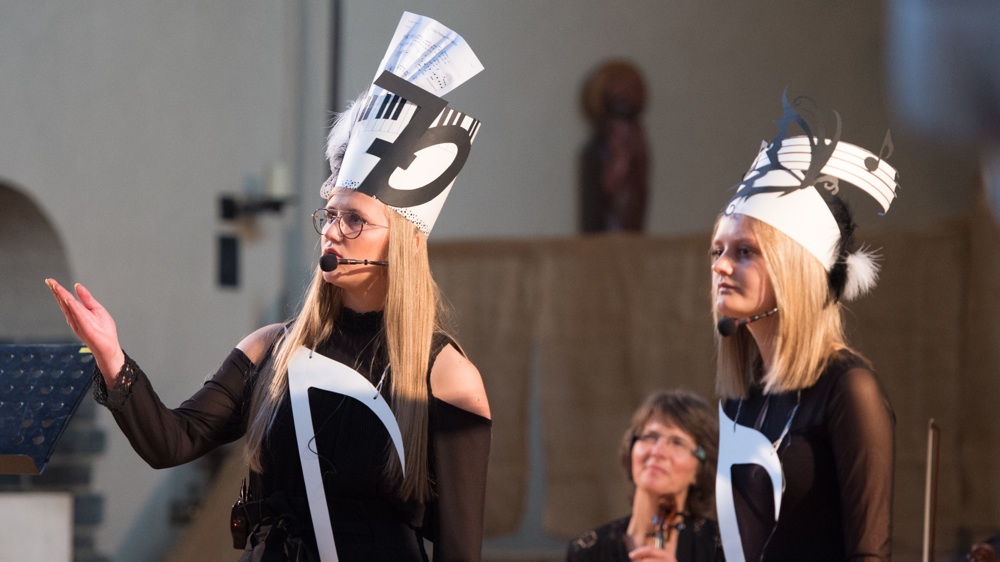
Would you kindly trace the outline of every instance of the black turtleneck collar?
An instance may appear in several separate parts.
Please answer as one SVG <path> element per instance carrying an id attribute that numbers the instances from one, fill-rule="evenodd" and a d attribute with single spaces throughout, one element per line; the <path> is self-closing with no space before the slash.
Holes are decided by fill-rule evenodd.
<path id="1" fill-rule="evenodd" d="M 349 366 L 358 371 L 371 380 L 377 380 L 388 361 L 384 333 L 384 311 L 357 312 L 343 306 L 336 321 L 334 331 L 329 340 L 320 343 L 317 349 L 320 353 Z"/>
<path id="2" fill-rule="evenodd" d="M 383 329 L 384 311 L 357 312 L 346 307 L 342 307 L 337 321 L 337 325 L 347 331 L 355 331 L 371 333 Z"/>

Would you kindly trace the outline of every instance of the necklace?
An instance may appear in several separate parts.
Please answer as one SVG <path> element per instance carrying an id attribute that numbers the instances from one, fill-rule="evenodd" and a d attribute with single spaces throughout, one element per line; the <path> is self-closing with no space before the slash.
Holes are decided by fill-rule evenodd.
<path id="1" fill-rule="evenodd" d="M 379 380 L 375 387 L 376 392 L 374 396 L 373 395 L 373 400 L 378 398 L 381 392 L 382 387 L 387 374 L 391 365 L 387 364 L 381 375 Z"/>
<path id="2" fill-rule="evenodd" d="M 772 444 L 773 449 L 777 452 L 782 442 L 789 431 L 798 409 L 801 402 L 801 389 L 797 393 L 795 406 L 792 409 L 781 433 L 778 437 Z M 767 417 L 771 395 L 767 395 L 764 404 L 758 417 L 758 421 L 753 428 L 759 431 Z M 737 423 L 742 407 L 744 399 L 741 397 L 739 401 L 737 411 L 734 417 L 734 424 Z"/>

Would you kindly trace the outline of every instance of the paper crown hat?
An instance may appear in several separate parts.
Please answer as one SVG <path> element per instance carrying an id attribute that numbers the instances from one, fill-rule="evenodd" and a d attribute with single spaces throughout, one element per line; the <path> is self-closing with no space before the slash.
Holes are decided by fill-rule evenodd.
<path id="1" fill-rule="evenodd" d="M 480 127 L 480 121 L 449 107 L 441 97 L 463 83 L 484 68 L 462 37 L 433 19 L 406 12 L 401 19 L 371 87 L 338 118 L 328 137 L 327 152 L 332 174 L 321 188 L 321 197 L 328 198 L 335 188 L 355 189 L 384 203 L 411 221 L 425 234 L 430 233 L 458 173 L 464 165 Z"/>
<path id="2" fill-rule="evenodd" d="M 892 153 L 891 139 L 888 133 L 879 155 L 840 140 L 841 125 L 839 113 L 832 112 L 836 122 L 836 132 L 828 139 L 821 123 L 811 125 L 804 116 L 807 98 L 797 98 L 794 104 L 804 111 L 800 112 L 782 95 L 784 113 L 778 124 L 779 132 L 770 143 L 763 143 L 758 155 L 727 205 L 724 215 L 738 214 L 747 215 L 771 225 L 796 241 L 818 259 L 828 273 L 835 300 L 842 295 L 849 300 L 867 292 L 877 281 L 878 267 L 870 253 L 850 247 L 854 225 L 839 194 L 843 182 L 858 188 L 880 203 L 883 215 L 894 199 L 898 188 L 898 173 L 883 159 Z M 789 128 L 794 123 L 806 134 L 798 136 L 788 136 Z"/>

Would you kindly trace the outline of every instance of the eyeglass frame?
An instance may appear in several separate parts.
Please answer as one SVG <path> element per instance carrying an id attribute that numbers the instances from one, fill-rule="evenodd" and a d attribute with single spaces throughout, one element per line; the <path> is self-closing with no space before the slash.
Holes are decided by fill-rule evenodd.
<path id="1" fill-rule="evenodd" d="M 693 449 L 679 437 L 675 435 L 666 435 L 653 431 L 632 435 L 632 447 L 640 442 L 645 446 L 651 449 L 663 438 L 667 447 L 676 450 L 681 450 L 690 454 L 698 460 L 704 462 L 707 457 L 707 453 L 701 445 L 695 444 Z M 653 438 L 652 444 L 647 440 Z"/>
<path id="2" fill-rule="evenodd" d="M 314 228 L 318 234 L 323 235 L 325 230 L 335 223 L 341 235 L 346 239 L 352 240 L 359 237 L 366 227 L 381 228 L 389 228 L 388 226 L 371 223 L 363 218 L 360 214 L 354 211 L 339 211 L 324 207 L 316 210 L 311 215 Z M 361 221 L 361 225 L 355 234 L 351 235 L 344 231 L 344 226 L 343 217 L 349 215 L 354 215 Z M 322 227 L 318 225 L 320 220 L 325 220 L 326 222 Z M 324 215 L 322 219 L 318 216 L 321 212 Z"/>

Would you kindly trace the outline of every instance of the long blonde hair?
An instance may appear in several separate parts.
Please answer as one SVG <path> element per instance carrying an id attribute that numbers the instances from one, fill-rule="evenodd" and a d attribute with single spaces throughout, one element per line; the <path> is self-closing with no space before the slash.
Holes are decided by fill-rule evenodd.
<path id="1" fill-rule="evenodd" d="M 402 434 L 407 463 L 400 492 L 404 499 L 427 500 L 431 495 L 428 468 L 428 372 L 433 334 L 439 327 L 441 301 L 437 285 L 431 276 L 425 236 L 409 221 L 393 210 L 387 214 L 389 225 L 387 284 L 384 311 L 384 327 L 390 366 L 390 402 Z M 263 450 L 287 385 L 287 371 L 290 360 L 300 346 L 311 347 L 331 336 L 342 306 L 342 290 L 323 281 L 321 270 L 317 269 L 298 315 L 285 335 L 280 338 L 271 367 L 261 370 L 252 395 L 246 439 L 245 457 L 251 469 L 258 472 L 263 470 Z M 387 450 L 386 476 L 391 480 L 399 478 L 400 468 L 398 458 Z"/>
<path id="2" fill-rule="evenodd" d="M 837 350 L 849 349 L 845 342 L 841 304 L 832 298 L 827 280 L 827 272 L 819 261 L 802 246 L 777 229 L 750 216 L 740 216 L 743 222 L 756 239 L 776 298 L 778 330 L 776 335 L 774 360 L 761 379 L 765 392 L 785 392 L 806 388 L 815 384 Z M 716 331 L 717 361 L 716 391 L 722 396 L 732 398 L 745 396 L 758 370 L 762 368 L 759 348 L 748 330 L 740 329 L 730 337 L 722 337 Z M 716 322 L 721 318 L 713 305 L 713 317 Z M 723 217 L 719 217 L 713 232 L 717 231 Z"/>

